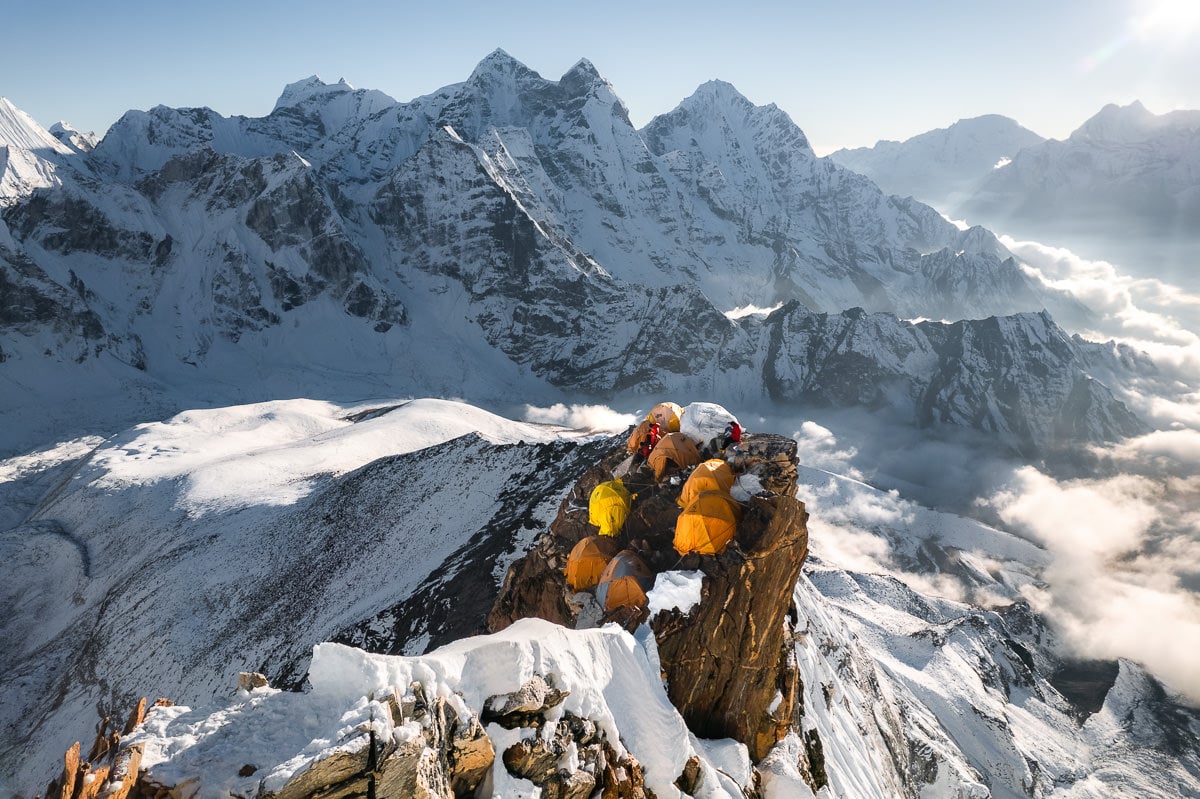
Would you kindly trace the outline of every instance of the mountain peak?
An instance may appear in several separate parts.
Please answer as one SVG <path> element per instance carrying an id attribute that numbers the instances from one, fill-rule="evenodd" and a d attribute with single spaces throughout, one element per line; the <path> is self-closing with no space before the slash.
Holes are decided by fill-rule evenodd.
<path id="1" fill-rule="evenodd" d="M 50 150 L 61 153 L 71 152 L 62 143 L 43 128 L 28 114 L 17 107 L 6 98 L 0 96 L 0 146 L 7 145 L 26 150 Z"/>
<path id="2" fill-rule="evenodd" d="M 275 105 L 274 110 L 286 107 L 295 107 L 316 96 L 323 94 L 347 92 L 354 91 L 353 87 L 341 77 L 336 84 L 328 84 L 315 74 L 304 79 L 288 84 L 284 89 Z"/>
<path id="3" fill-rule="evenodd" d="M 468 79 L 468 83 L 474 83 L 487 76 L 492 75 L 516 77 L 522 77 L 527 75 L 538 76 L 535 72 L 501 48 L 496 48 L 479 62 Z"/>
<path id="4" fill-rule="evenodd" d="M 1119 142 L 1138 141 L 1165 119 L 1152 113 L 1140 101 L 1136 101 L 1124 106 L 1113 103 L 1108 104 L 1070 135 L 1072 139 L 1084 139 Z"/>
<path id="5" fill-rule="evenodd" d="M 753 104 L 731 83 L 718 79 L 712 79 L 700 85 L 691 97 L 712 100 L 730 101 L 747 105 Z"/>
<path id="6" fill-rule="evenodd" d="M 581 58 L 564 74 L 564 78 L 568 76 L 585 77 L 591 79 L 597 79 L 601 77 L 599 72 L 590 60 L 586 58 Z"/>

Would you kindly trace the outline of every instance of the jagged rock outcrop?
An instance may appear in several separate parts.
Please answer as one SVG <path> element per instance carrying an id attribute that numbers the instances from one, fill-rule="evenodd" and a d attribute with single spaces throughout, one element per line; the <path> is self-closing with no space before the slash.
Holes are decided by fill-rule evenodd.
<path id="1" fill-rule="evenodd" d="M 125 724 L 119 731 L 110 717 L 104 717 L 97 727 L 96 737 L 86 758 L 81 760 L 80 742 L 74 743 L 65 754 L 62 775 L 50 783 L 46 790 L 46 799 L 125 799 L 130 796 L 149 795 L 140 789 L 139 780 L 143 748 L 142 744 L 122 745 L 122 738 L 133 732 L 144 721 L 148 701 L 143 697 L 130 714 Z M 154 706 L 170 706 L 169 700 L 159 699 Z"/>
<path id="2" fill-rule="evenodd" d="M 552 678 L 536 676 L 516 691 L 488 698 L 480 718 L 457 698 L 430 694 L 424 683 L 414 682 L 405 693 L 387 692 L 374 707 L 387 716 L 338 732 L 338 745 L 310 758 L 284 780 L 262 772 L 254 762 L 246 763 L 236 774 L 258 799 L 347 799 L 361 796 L 376 799 L 452 799 L 477 795 L 499 756 L 508 772 L 541 788 L 543 796 L 558 799 L 587 799 L 598 794 L 605 799 L 653 799 L 654 794 L 646 788 L 642 767 L 630 753 L 617 750 L 597 723 L 573 714 L 552 712 L 569 693 L 553 689 Z M 141 766 L 145 743 L 136 736 L 124 743 L 145 719 L 146 703 L 143 698 L 120 734 L 109 729 L 109 719 L 104 719 L 87 762 L 81 764 L 79 743 L 66 752 L 64 774 L 47 788 L 46 799 L 183 799 L 222 783 L 227 775 L 207 773 L 179 774 Z M 493 724 L 517 733 L 518 738 L 499 753 L 484 727 Z M 266 688 L 256 674 L 239 676 L 239 695 L 248 699 L 254 689 Z M 541 733 L 548 724 L 554 728 L 550 736 Z"/>
<path id="3" fill-rule="evenodd" d="M 792 592 L 807 554 L 807 512 L 796 498 L 796 445 L 793 440 L 770 434 L 749 434 L 744 440 L 734 468 L 757 478 L 763 489 L 751 498 L 739 524 L 736 540 L 721 555 L 679 557 L 672 547 L 680 486 L 666 482 L 657 485 L 647 473 L 635 472 L 625 482 L 637 495 L 618 541 L 619 545 L 634 543 L 654 569 L 698 568 L 704 573 L 701 604 L 686 613 L 666 610 L 651 620 L 670 697 L 694 733 L 704 738 L 732 738 L 746 744 L 756 762 L 792 729 L 799 729 L 801 709 L 798 673 L 790 651 L 791 631 L 788 619 Z M 536 616 L 570 626 L 580 623 L 580 605 L 573 601 L 562 573 L 573 544 L 595 531 L 587 522 L 587 499 L 595 485 L 612 478 L 612 469 L 626 453 L 618 446 L 585 474 L 563 502 L 554 524 L 536 541 L 532 550 L 510 568 L 489 619 L 489 630 L 499 630 L 521 617 Z M 632 618 L 622 614 L 623 623 L 644 618 L 644 614 Z"/>

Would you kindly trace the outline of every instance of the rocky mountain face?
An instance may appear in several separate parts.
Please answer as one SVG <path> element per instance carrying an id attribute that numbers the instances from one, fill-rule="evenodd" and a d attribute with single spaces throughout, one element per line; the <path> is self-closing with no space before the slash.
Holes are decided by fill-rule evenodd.
<path id="1" fill-rule="evenodd" d="M 768 434 L 750 434 L 744 440 L 734 468 L 753 477 L 761 491 L 749 499 L 737 529 L 735 543 L 718 556 L 679 555 L 673 547 L 680 489 L 678 482 L 655 482 L 648 469 L 630 474 L 625 480 L 637 493 L 631 513 L 617 539 L 618 548 L 635 547 L 656 572 L 696 568 L 704 577 L 699 606 L 686 611 L 668 610 L 653 614 L 610 611 L 601 618 L 619 620 L 631 628 L 648 616 L 671 701 L 692 732 L 703 738 L 731 738 L 745 744 L 754 763 L 762 760 L 781 739 L 801 729 L 796 661 L 786 645 L 792 630 L 791 594 L 808 552 L 805 505 L 796 499 L 796 445 L 793 440 Z M 531 615 L 578 629 L 596 624 L 594 599 L 570 591 L 563 576 L 568 556 L 574 545 L 594 531 L 579 510 L 598 483 L 613 479 L 613 469 L 626 452 L 622 445 L 586 472 L 564 501 L 554 522 L 508 570 L 487 623 L 493 633 Z"/>
<path id="2" fill-rule="evenodd" d="M 1115 439 L 1149 430 L 1089 372 L 1118 357 L 1116 353 L 1065 334 L 1046 313 L 953 323 L 906 323 L 884 314 L 869 314 L 857 309 L 834 315 L 808 313 L 798 306 L 787 307 L 761 321 L 770 341 L 763 367 L 764 385 L 773 398 L 832 407 L 857 406 L 895 409 L 921 427 L 958 426 L 985 431 L 1029 454 L 1058 442 L 1063 445 L 1081 435 Z"/>
<path id="3" fill-rule="evenodd" d="M 837 314 L 850 307 L 908 317 L 961 319 L 1076 305 L 1031 283 L 992 235 L 980 228 L 961 232 L 926 205 L 885 195 L 868 179 L 814 156 L 801 130 L 776 107 L 755 107 L 726 83 L 708 83 L 674 110 L 636 131 L 611 87 L 586 60 L 551 82 L 497 50 L 465 81 L 409 103 L 313 78 L 288 86 L 267 118 L 225 118 L 207 109 L 156 109 L 128 112 L 94 148 L 66 145 L 14 111 L 6 115 L 8 150 L 0 240 L 7 314 L 4 371 L 22 377 L 23 392 L 2 409 L 26 427 L 29 406 L 65 416 L 59 388 L 86 352 L 89 370 L 106 374 L 125 414 L 155 394 L 186 403 L 196 396 L 243 401 L 281 394 L 405 393 L 554 400 L 565 392 L 605 399 L 670 391 L 733 399 L 797 399 L 779 388 L 761 389 L 775 367 L 764 362 L 783 326 L 725 317 L 734 306 L 792 304 L 796 314 Z M 981 408 L 939 415 L 953 424 L 990 414 Z M 1096 428 L 1088 433 L 1102 439 L 1120 432 Z"/>
<path id="4" fill-rule="evenodd" d="M 1063 141 L 1049 140 L 1015 155 L 1011 163 L 991 173 L 958 208 L 966 218 L 1016 231 L 1047 232 L 1050 218 L 1057 229 L 1067 233 L 1114 237 L 1114 229 L 1126 237 L 1160 236 L 1194 239 L 1200 223 L 1200 111 L 1177 111 L 1157 116 L 1137 102 L 1127 106 L 1108 105 Z"/>
<path id="5" fill-rule="evenodd" d="M 927 132 L 903 141 L 879 141 L 872 147 L 837 150 L 827 157 L 841 166 L 868 177 L 886 193 L 916 198 L 946 212 L 956 209 L 992 171 L 1012 161 L 1022 149 L 1046 142 L 1044 138 L 1020 125 L 1012 119 L 997 115 L 987 115 L 959 121 L 948 127 Z"/>

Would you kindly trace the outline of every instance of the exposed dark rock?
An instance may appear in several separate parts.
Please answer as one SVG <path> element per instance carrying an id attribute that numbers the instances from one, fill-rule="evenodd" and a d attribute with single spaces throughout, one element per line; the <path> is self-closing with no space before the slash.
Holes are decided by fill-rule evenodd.
<path id="1" fill-rule="evenodd" d="M 498 604 L 495 572 L 499 560 L 508 555 L 545 523 L 534 519 L 534 510 L 543 498 L 563 492 L 592 463 L 613 446 L 613 441 L 601 441 L 580 445 L 568 441 L 527 446 L 528 465 L 504 492 L 488 524 L 482 527 L 444 563 L 433 569 L 408 599 L 333 636 L 331 640 L 385 654 L 404 654 L 407 642 L 427 636 L 426 651 L 463 637 L 487 632 L 493 606 Z M 350 494 L 329 505 L 326 522 L 335 533 L 362 523 L 361 519 L 379 511 Z M 375 472 L 397 468 L 407 456 L 385 459 L 365 468 L 359 486 L 369 482 Z M 557 575 L 547 575 L 565 588 L 565 582 L 560 569 Z M 293 679 L 298 679 L 303 670 L 298 667 Z"/>
<path id="2" fill-rule="evenodd" d="M 15 236 L 22 241 L 33 238 L 47 249 L 66 255 L 79 251 L 112 258 L 123 257 L 138 261 L 148 261 L 155 245 L 153 237 L 145 231 L 132 231 L 119 228 L 99 209 L 86 200 L 59 193 L 44 191 L 33 194 L 29 199 L 6 210 L 3 216 Z"/>
<path id="3" fill-rule="evenodd" d="M 703 786 L 703 773 L 700 759 L 693 754 L 686 762 L 683 771 L 674 783 L 684 794 L 694 795 Z"/>
<path id="4" fill-rule="evenodd" d="M 1119 672 L 1119 665 L 1117 661 L 1092 660 L 1077 660 L 1063 663 L 1050 677 L 1049 683 L 1076 707 L 1082 717 L 1098 712 L 1102 707 L 1109 691 L 1115 683 Z"/>
<path id="5" fill-rule="evenodd" d="M 481 715 L 481 721 L 485 724 L 495 723 L 507 729 L 515 729 L 521 727 L 537 727 L 544 723 L 546 711 L 561 704 L 569 695 L 570 691 L 560 691 L 554 687 L 552 678 L 536 675 L 517 691 L 503 695 L 489 697 Z"/>
<path id="6" fill-rule="evenodd" d="M 815 793 L 828 785 L 828 776 L 825 765 L 822 743 L 816 729 L 804 731 L 803 740 L 809 767 L 806 773 L 810 774 L 812 779 L 812 788 Z"/>
<path id="7" fill-rule="evenodd" d="M 788 496 L 754 497 L 743 517 L 735 543 L 719 556 L 702 558 L 700 566 L 705 574 L 701 603 L 684 617 L 676 612 L 661 614 L 652 621 L 670 697 L 696 735 L 708 738 L 731 737 L 746 744 L 754 761 L 761 759 L 795 722 L 797 684 L 785 644 L 790 634 L 788 614 L 792 592 L 807 552 L 806 514 L 803 504 Z M 782 702 L 770 709 L 781 687 L 785 688 Z"/>

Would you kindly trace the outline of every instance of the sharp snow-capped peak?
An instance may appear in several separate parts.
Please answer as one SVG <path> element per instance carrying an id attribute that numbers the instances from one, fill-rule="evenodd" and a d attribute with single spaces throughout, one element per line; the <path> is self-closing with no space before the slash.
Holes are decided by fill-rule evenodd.
<path id="1" fill-rule="evenodd" d="M 316 97 L 322 97 L 356 91 L 343 77 L 333 84 L 325 83 L 318 75 L 313 75 L 287 85 L 278 99 L 273 110 L 303 105 Z"/>
<path id="2" fill-rule="evenodd" d="M 29 151 L 45 151 L 61 154 L 69 154 L 72 150 L 38 124 L 30 115 L 18 108 L 6 98 L 0 96 L 0 146 L 13 147 Z"/>

